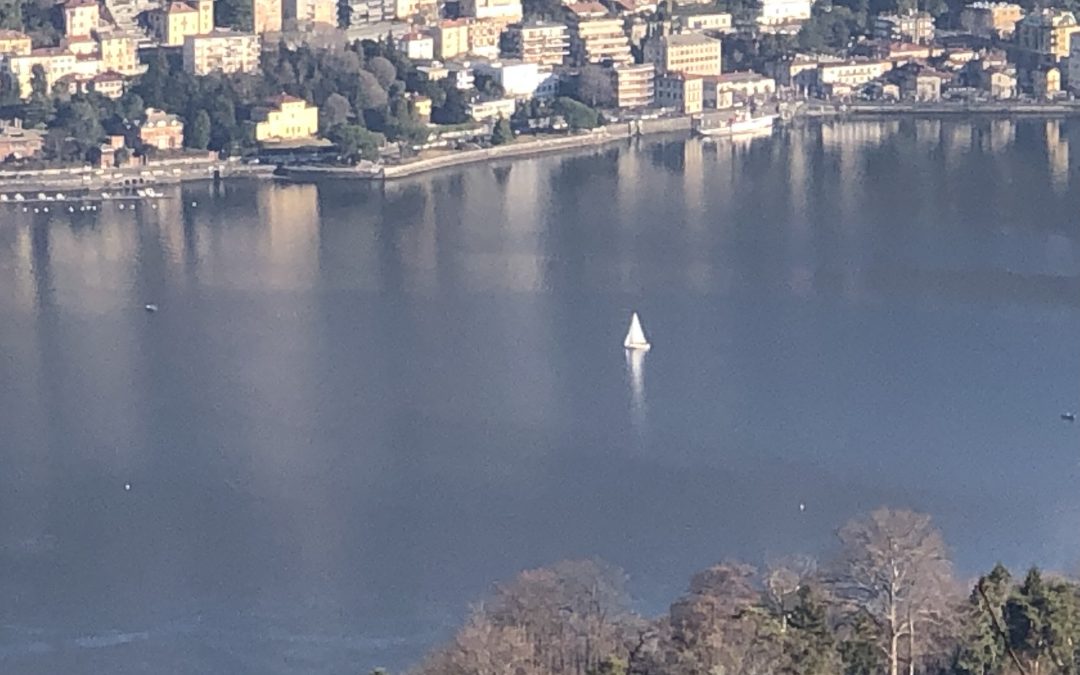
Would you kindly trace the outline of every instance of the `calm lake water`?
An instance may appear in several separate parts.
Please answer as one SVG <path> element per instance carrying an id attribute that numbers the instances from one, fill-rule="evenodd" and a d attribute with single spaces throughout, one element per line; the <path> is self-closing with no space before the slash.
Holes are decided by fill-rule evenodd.
<path id="1" fill-rule="evenodd" d="M 1080 407 L 1080 179 L 1070 153 L 1080 122 L 889 120 L 809 125 L 745 144 L 656 138 L 599 151 L 477 166 L 383 186 L 235 183 L 178 187 L 155 208 L 41 216 L 0 205 L 0 672 L 16 674 L 95 673 L 354 674 L 378 665 L 404 667 L 449 633 L 493 581 L 560 558 L 598 556 L 626 568 L 643 612 L 660 612 L 696 570 L 722 558 L 828 551 L 834 529 L 859 512 L 885 504 L 929 510 L 943 529 L 965 576 L 1000 561 L 1072 569 L 1080 559 L 1080 428 L 1058 418 Z M 640 363 L 628 364 L 620 345 L 631 310 L 639 310 L 654 348 Z"/>

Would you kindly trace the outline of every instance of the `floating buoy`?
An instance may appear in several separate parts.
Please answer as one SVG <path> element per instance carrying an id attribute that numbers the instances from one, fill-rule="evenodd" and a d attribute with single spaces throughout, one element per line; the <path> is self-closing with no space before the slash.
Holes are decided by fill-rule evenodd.
<path id="1" fill-rule="evenodd" d="M 192 207 L 197 207 L 197 201 L 192 201 L 191 204 Z"/>
<path id="2" fill-rule="evenodd" d="M 130 491 L 131 487 L 130 483 L 125 483 L 124 487 L 125 491 Z"/>

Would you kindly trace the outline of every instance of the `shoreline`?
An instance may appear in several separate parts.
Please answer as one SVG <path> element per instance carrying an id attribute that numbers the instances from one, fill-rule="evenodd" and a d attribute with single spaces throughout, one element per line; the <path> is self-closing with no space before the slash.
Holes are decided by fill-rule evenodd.
<path id="1" fill-rule="evenodd" d="M 375 168 L 302 165 L 243 164 L 237 160 L 179 160 L 135 168 L 107 169 L 84 167 L 6 171 L 0 171 L 0 183 L 5 193 L 61 190 L 71 192 L 125 189 L 233 178 L 310 182 L 327 179 L 381 182 L 404 179 L 444 169 L 504 159 L 518 159 L 579 149 L 594 148 L 642 137 L 674 133 L 691 134 L 694 117 L 681 116 L 613 123 L 593 130 L 572 135 L 534 138 L 489 148 L 455 151 L 398 164 L 380 165 Z M 912 104 L 849 104 L 845 106 L 803 102 L 793 110 L 787 123 L 802 119 L 849 118 L 928 117 L 1062 118 L 1080 116 L 1080 105 L 1044 104 Z M 727 116 L 727 111 L 705 113 L 702 118 Z"/>

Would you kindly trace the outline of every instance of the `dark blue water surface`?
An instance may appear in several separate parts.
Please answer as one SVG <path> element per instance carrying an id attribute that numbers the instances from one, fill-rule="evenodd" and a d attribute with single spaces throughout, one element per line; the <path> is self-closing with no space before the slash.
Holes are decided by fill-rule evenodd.
<path id="1" fill-rule="evenodd" d="M 834 530 L 851 516 L 883 504 L 929 510 L 945 533 L 962 576 L 1002 561 L 1071 569 L 1080 558 L 1080 429 L 1057 418 L 1080 405 L 1080 193 L 1069 150 L 1080 123 L 888 120 L 807 125 L 738 145 L 658 138 L 594 151 L 465 168 L 381 186 L 237 182 L 176 188 L 154 208 L 40 216 L 0 204 L 0 672 L 17 674 L 91 673 L 354 674 L 376 665 L 407 666 L 449 633 L 493 581 L 565 557 L 599 556 L 627 569 L 642 612 L 661 612 L 695 570 L 722 558 L 801 552 L 828 555 Z M 631 310 L 639 310 L 654 347 L 642 362 L 629 365 L 620 346 Z"/>

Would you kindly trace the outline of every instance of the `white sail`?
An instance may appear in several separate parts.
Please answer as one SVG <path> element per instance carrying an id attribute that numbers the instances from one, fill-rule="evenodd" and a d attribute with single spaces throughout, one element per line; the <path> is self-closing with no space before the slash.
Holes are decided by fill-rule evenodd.
<path id="1" fill-rule="evenodd" d="M 650 346 L 643 331 L 638 315 L 635 311 L 632 315 L 630 326 L 623 345 L 626 349 L 649 350 Z"/>

